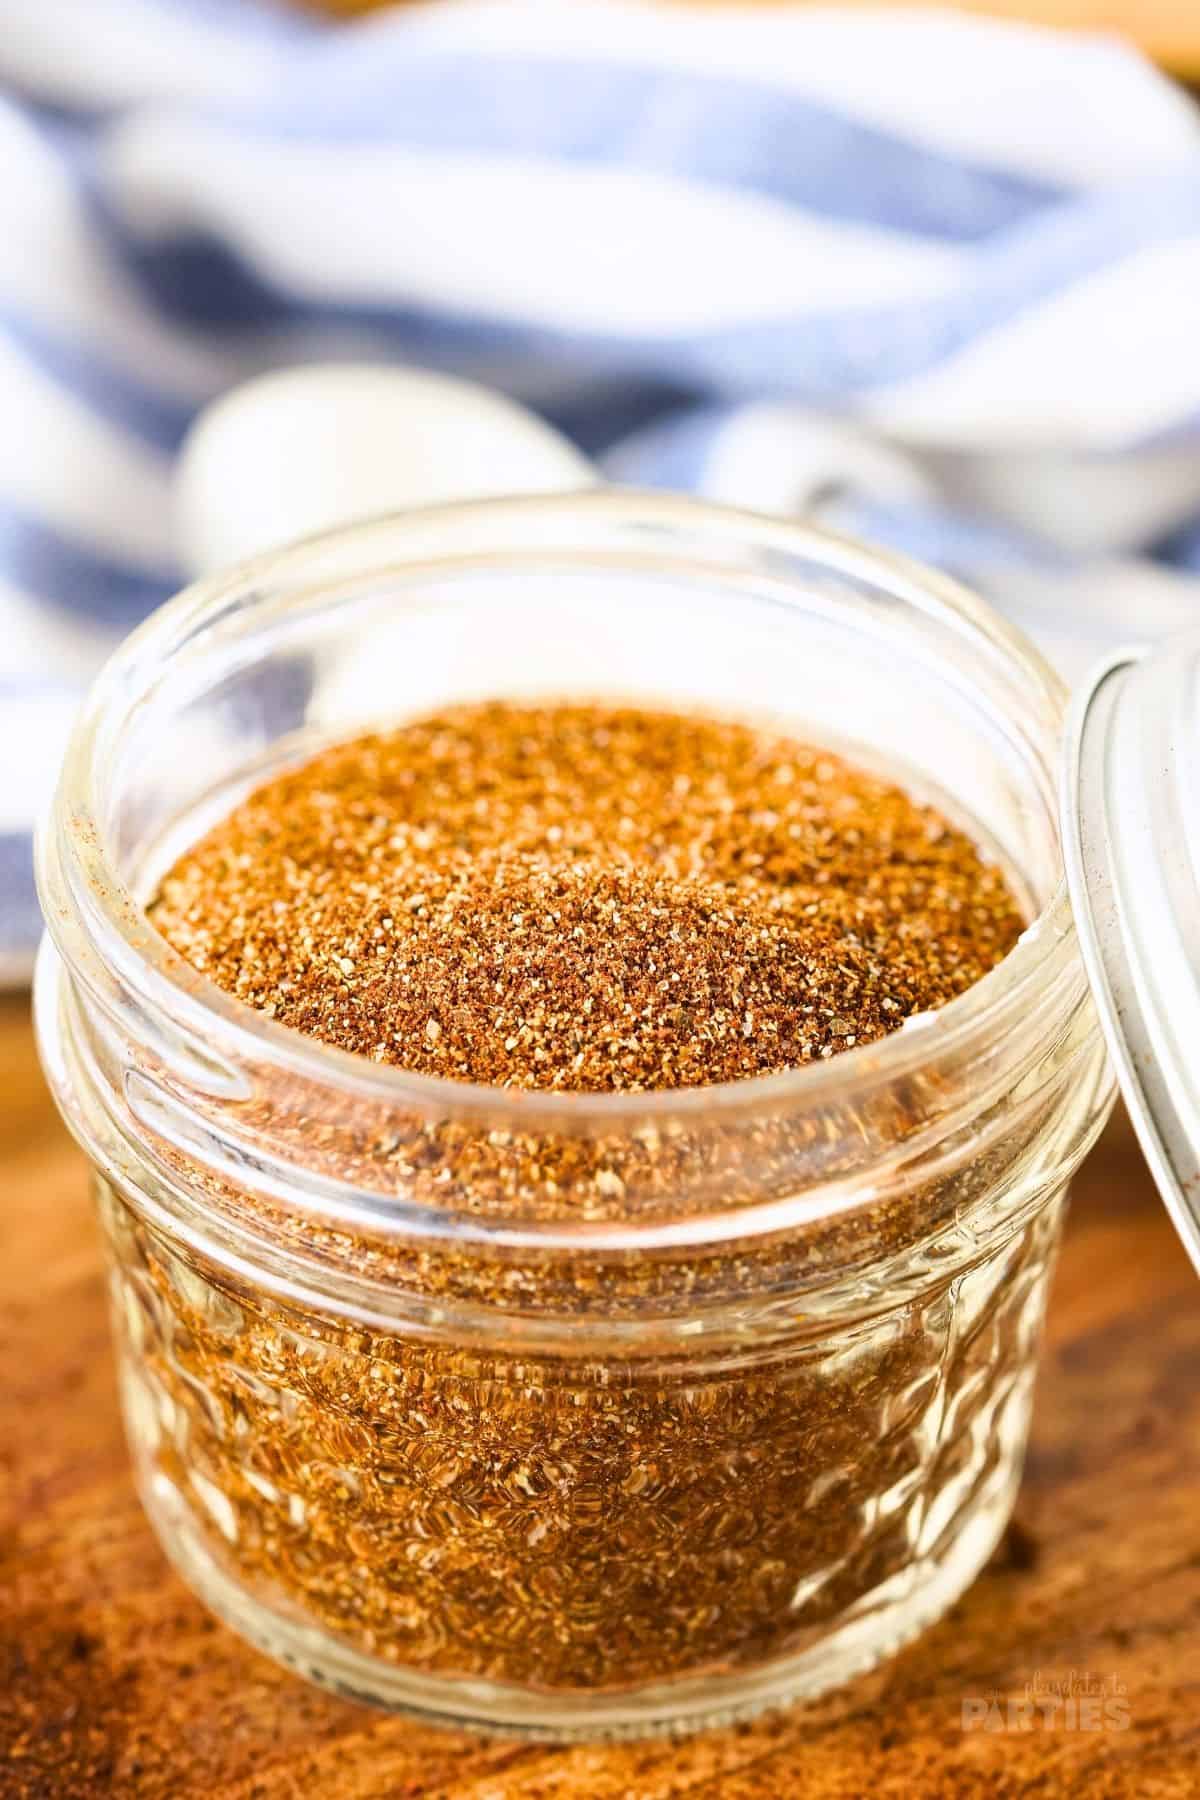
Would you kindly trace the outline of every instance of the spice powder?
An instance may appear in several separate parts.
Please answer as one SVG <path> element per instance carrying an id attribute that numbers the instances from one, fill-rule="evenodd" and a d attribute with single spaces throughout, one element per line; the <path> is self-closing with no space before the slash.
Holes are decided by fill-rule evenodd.
<path id="1" fill-rule="evenodd" d="M 870 1316 L 837 1313 L 864 1265 L 890 1267 L 1004 1178 L 1037 1130 L 1029 1120 L 996 1160 L 767 1246 L 620 1266 L 495 1262 L 446 1248 L 427 1257 L 225 1186 L 222 1200 L 259 1230 L 407 1293 L 469 1295 L 494 1309 L 489 1342 L 366 1326 L 272 1298 L 148 1228 L 115 1189 L 102 1189 L 122 1286 L 137 1444 L 192 1533 L 251 1593 L 389 1664 L 546 1690 L 605 1690 L 740 1667 L 803 1650 L 923 1559 L 933 1568 L 976 1499 L 1010 1476 L 1059 1208 L 1053 1200 L 966 1276 L 951 1269 Z M 744 724 L 627 706 L 490 703 L 456 708 L 327 750 L 256 790 L 170 869 L 148 911 L 158 929 L 201 975 L 295 1031 L 402 1069 L 518 1090 L 632 1093 L 730 1082 L 801 1066 L 872 1041 L 961 993 L 1008 953 L 1026 922 L 1004 872 L 935 810 L 826 751 Z M 796 1166 L 786 1121 L 721 1160 L 701 1128 L 619 1144 L 586 1136 L 566 1141 L 397 1120 L 386 1150 L 398 1192 L 481 1211 L 548 1205 L 553 1214 L 623 1219 L 635 1195 L 685 1191 L 704 1167 L 736 1206 L 771 1193 L 768 1171 Z M 736 1344 L 685 1357 L 668 1331 L 621 1355 L 589 1348 L 585 1328 L 611 1276 L 613 1305 L 737 1296 Z M 549 1294 L 554 1312 L 581 1319 L 579 1348 L 538 1351 L 505 1335 L 505 1312 L 532 1309 Z M 381 1140 L 301 1117 L 287 1123 L 295 1145 L 357 1174 Z M 755 1307 L 803 1290 L 807 1300 L 753 1346 Z"/>
<path id="2" fill-rule="evenodd" d="M 518 1088 L 631 1091 L 724 1082 L 789 1068 L 875 1038 L 971 986 L 1012 947 L 1025 922 L 1002 872 L 934 811 L 829 754 L 730 723 L 624 708 L 491 705 L 461 709 L 333 749 L 261 789 L 170 871 L 150 912 L 159 929 L 192 964 L 240 999 L 325 1042 L 418 1072 Z"/>

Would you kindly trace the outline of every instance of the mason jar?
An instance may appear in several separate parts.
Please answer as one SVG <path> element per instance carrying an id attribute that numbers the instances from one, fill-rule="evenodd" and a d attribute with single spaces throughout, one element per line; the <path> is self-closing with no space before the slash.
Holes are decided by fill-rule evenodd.
<path id="1" fill-rule="evenodd" d="M 48 933 L 36 982 L 41 1051 L 57 1100 L 90 1160 L 109 1261 L 119 1379 L 136 1480 L 166 1554 L 215 1613 L 271 1655 L 340 1692 L 443 1721 L 563 1739 L 694 1728 L 828 1689 L 888 1655 L 945 1611 L 985 1563 L 1006 1523 L 1020 1477 L 1045 1300 L 1070 1177 L 1104 1121 L 1112 1086 L 1063 887 L 1054 799 L 1063 691 L 1032 647 L 973 596 L 931 572 L 808 528 L 674 498 L 593 493 L 469 504 L 381 520 L 307 541 L 190 589 L 134 633 L 101 675 L 73 736 L 39 854 Z M 511 1092 L 405 1073 L 300 1037 L 209 984 L 159 937 L 143 908 L 177 854 L 264 777 L 334 741 L 459 701 L 541 697 L 629 700 L 764 722 L 845 754 L 940 808 L 1004 865 L 1030 923 L 1004 962 L 945 1008 L 821 1064 L 723 1086 L 629 1094 Z"/>

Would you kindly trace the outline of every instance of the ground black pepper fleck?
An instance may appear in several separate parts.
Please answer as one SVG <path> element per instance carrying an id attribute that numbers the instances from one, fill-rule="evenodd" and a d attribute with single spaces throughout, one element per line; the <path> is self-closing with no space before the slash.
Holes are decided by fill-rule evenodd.
<path id="1" fill-rule="evenodd" d="M 1022 1158 L 1040 1123 L 1031 1116 L 1003 1149 L 914 1195 L 767 1245 L 616 1264 L 407 1249 L 204 1176 L 211 1201 L 259 1233 L 407 1296 L 482 1302 L 497 1321 L 491 1341 L 465 1340 L 381 1329 L 274 1299 L 143 1223 L 123 1195 L 100 1184 L 121 1282 L 138 1451 L 176 1495 L 194 1537 L 268 1604 L 294 1608 L 385 1664 L 547 1690 L 610 1690 L 682 1674 L 728 1672 L 805 1649 L 953 1538 L 957 1511 L 920 1537 L 953 1489 L 963 1514 L 1007 1472 L 1004 1419 L 1020 1415 L 1060 1207 L 1053 1203 L 983 1257 L 959 1236 L 959 1216 Z M 741 724 L 622 707 L 491 704 L 458 709 L 329 750 L 261 787 L 174 864 L 149 915 L 195 970 L 294 1030 L 403 1069 L 527 1090 L 632 1093 L 729 1081 L 794 1067 L 868 1043 L 959 994 L 1001 960 L 1026 923 L 1004 873 L 935 811 L 829 753 Z M 623 1143 L 383 1116 L 370 1125 L 296 1114 L 274 1099 L 259 1122 L 294 1154 L 353 1179 L 384 1166 L 396 1192 L 475 1212 L 619 1219 L 647 1198 L 709 1184 L 738 1206 L 797 1180 L 797 1140 L 789 1120 L 757 1122 L 746 1135 L 663 1125 Z M 598 1305 L 697 1307 L 732 1300 L 726 1332 L 692 1353 L 666 1328 L 619 1355 L 586 1339 Z M 943 1227 L 939 1260 L 886 1307 L 819 1296 L 870 1263 L 885 1271 Z M 531 1348 L 515 1322 L 541 1305 L 582 1325 L 577 1347 Z M 805 1297 L 780 1324 L 779 1297 Z"/>

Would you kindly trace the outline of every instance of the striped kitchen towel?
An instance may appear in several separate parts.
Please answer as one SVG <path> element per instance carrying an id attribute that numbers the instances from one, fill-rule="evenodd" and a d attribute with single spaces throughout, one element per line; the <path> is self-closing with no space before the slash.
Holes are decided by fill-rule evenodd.
<path id="1" fill-rule="evenodd" d="M 1111 630 L 1154 629 L 1187 611 L 1200 558 L 1200 125 L 1189 101 L 1121 45 L 935 13 L 673 8 L 571 0 L 409 7 L 344 28 L 248 0 L 0 0 L 0 721 L 0 972 L 24 973 L 36 931 L 28 836 L 81 688 L 110 644 L 180 581 L 168 503 L 173 457 L 196 408 L 247 374 L 308 358 L 392 358 L 474 374 L 533 404 L 572 434 L 614 479 L 699 490 L 772 510 L 817 512 L 968 573 L 1035 626 L 1066 663 Z"/>

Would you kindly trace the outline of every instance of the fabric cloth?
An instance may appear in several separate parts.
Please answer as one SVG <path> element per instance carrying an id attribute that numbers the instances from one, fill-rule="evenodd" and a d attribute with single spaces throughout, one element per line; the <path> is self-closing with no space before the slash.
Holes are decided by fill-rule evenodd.
<path id="1" fill-rule="evenodd" d="M 964 572 L 1037 629 L 1068 666 L 1096 639 L 1186 617 L 1200 560 L 1200 123 L 1189 100 L 1120 44 L 935 13 L 637 6 L 584 0 L 407 7 L 346 27 L 239 0 L 0 0 L 0 721 L 0 970 L 23 971 L 37 930 L 28 837 L 78 696 L 108 646 L 181 581 L 169 512 L 173 457 L 197 408 L 252 372 L 307 359 L 383 357 L 462 372 L 500 386 L 561 424 L 617 480 L 691 489 L 777 511 L 816 512 Z"/>

